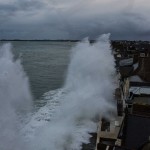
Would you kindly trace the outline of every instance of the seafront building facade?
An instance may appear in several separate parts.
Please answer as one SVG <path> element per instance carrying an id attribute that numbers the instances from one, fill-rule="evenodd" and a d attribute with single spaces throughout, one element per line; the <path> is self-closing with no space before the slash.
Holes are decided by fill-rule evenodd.
<path id="1" fill-rule="evenodd" d="M 96 150 L 150 150 L 150 42 L 144 42 L 116 41 L 112 42 L 113 53 L 116 60 L 116 70 L 118 78 L 118 86 L 115 91 L 115 99 L 117 107 L 117 112 L 113 119 L 109 120 L 102 118 L 99 123 L 98 127 L 96 145 Z"/>

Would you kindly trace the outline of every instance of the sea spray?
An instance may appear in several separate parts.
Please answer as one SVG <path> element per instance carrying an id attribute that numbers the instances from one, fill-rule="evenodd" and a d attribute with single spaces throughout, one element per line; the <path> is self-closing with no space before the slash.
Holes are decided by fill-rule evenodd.
<path id="1" fill-rule="evenodd" d="M 46 93 L 43 97 L 48 101 L 46 105 L 35 112 L 30 121 L 27 125 L 22 123 L 25 119 L 25 114 L 27 114 L 32 105 L 31 99 L 32 99 L 29 88 L 28 79 L 24 72 L 20 62 L 20 60 L 14 60 L 11 51 L 11 45 L 7 44 L 0 47 L 0 99 L 2 104 L 0 107 L 0 149 L 3 150 L 74 150 L 80 150 L 82 143 L 87 143 L 90 137 L 90 132 L 96 131 L 96 123 L 92 120 L 97 116 L 109 116 L 109 112 L 113 110 L 113 93 L 114 89 L 113 78 L 115 72 L 114 65 L 114 59 L 111 53 L 111 47 L 109 41 L 109 34 L 100 36 L 96 43 L 92 44 L 89 43 L 88 39 L 85 39 L 77 44 L 72 50 L 69 68 L 68 67 L 67 77 L 64 86 L 60 89 Z"/>
<path id="2" fill-rule="evenodd" d="M 92 121 L 95 116 L 109 116 L 109 112 L 113 110 L 113 95 L 114 89 L 113 78 L 115 73 L 114 64 L 114 59 L 111 53 L 111 46 L 109 40 L 109 34 L 106 34 L 99 37 L 96 43 L 92 44 L 89 43 L 88 39 L 83 40 L 83 41 L 78 43 L 72 50 L 70 65 L 69 66 L 66 81 L 64 86 L 61 90 L 61 94 L 57 98 L 59 105 L 55 109 L 54 114 L 49 118 L 51 122 L 45 121 L 41 118 L 40 122 L 44 122 L 34 129 L 34 135 L 30 141 L 31 149 L 36 150 L 81 150 L 81 143 L 87 143 L 90 136 L 89 133 L 96 131 L 96 124 Z M 50 105 L 43 107 L 46 109 L 51 109 Z"/>
<path id="3" fill-rule="evenodd" d="M 22 128 L 24 121 L 25 117 L 30 110 L 31 110 L 32 104 L 32 97 L 30 92 L 29 87 L 28 79 L 21 65 L 21 64 L 20 60 L 15 60 L 13 59 L 13 55 L 11 52 L 11 44 L 4 44 L 4 45 L 0 47 L 0 103 L 1 101 L 0 109 L 0 150 L 21 150 L 19 149 L 25 150 L 26 148 L 25 147 L 23 138 L 20 132 L 20 128 Z"/>

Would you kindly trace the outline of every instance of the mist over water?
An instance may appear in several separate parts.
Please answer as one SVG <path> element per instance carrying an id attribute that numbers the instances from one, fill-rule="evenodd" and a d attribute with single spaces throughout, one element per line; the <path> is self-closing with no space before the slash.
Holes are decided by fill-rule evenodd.
<path id="1" fill-rule="evenodd" d="M 0 103 L 1 101 L 0 110 L 0 149 L 3 150 L 19 150 L 23 148 L 24 146 L 23 140 L 21 136 L 20 129 L 24 122 L 25 117 L 30 111 L 32 107 L 32 97 L 30 92 L 29 87 L 28 79 L 22 68 L 20 60 L 14 60 L 11 51 L 11 45 L 9 44 L 4 44 L 4 45 L 0 47 Z"/>
<path id="2" fill-rule="evenodd" d="M 4 68 L 4 73 L 0 73 L 2 77 L 0 75 L 0 89 L 4 90 L 8 92 L 0 92 L 0 101 L 7 99 L 7 103 L 2 110 L 8 112 L 13 111 L 8 116 L 8 121 L 9 127 L 3 125 L 0 130 L 5 129 L 9 136 L 5 136 L 4 140 L 0 144 L 5 145 L 0 150 L 9 150 L 8 141 L 12 136 L 11 131 L 15 135 L 12 142 L 12 146 L 15 142 L 15 147 L 10 146 L 12 150 L 22 149 L 25 150 L 80 150 L 82 142 L 87 143 L 90 137 L 89 133 L 96 131 L 96 122 L 94 120 L 95 116 L 100 117 L 105 116 L 109 117 L 109 112 L 114 110 L 113 101 L 113 94 L 114 90 L 113 77 L 115 73 L 114 64 L 114 59 L 111 53 L 111 46 L 109 40 L 109 34 L 106 34 L 99 37 L 96 43 L 92 44 L 89 43 L 88 39 L 85 39 L 77 44 L 72 50 L 69 66 L 65 83 L 63 87 L 59 89 L 45 93 L 43 97 L 47 100 L 47 104 L 32 115 L 30 121 L 27 123 L 22 125 L 19 121 L 18 112 L 26 111 L 31 105 L 31 96 L 29 90 L 28 80 L 20 64 L 20 60 L 14 61 L 10 50 L 8 50 L 7 54 L 3 54 L 4 49 L 11 49 L 9 45 L 4 45 L 1 49 L 2 53 L 0 53 L 0 70 Z M 16 83 L 15 88 L 9 88 L 6 90 L 4 85 L 11 86 Z M 12 67 L 1 65 L 3 63 L 9 64 L 9 60 Z M 1 113 L 0 118 L 7 118 L 7 115 Z M 10 77 L 3 76 L 8 70 L 9 72 Z M 4 82 L 4 77 L 6 77 L 7 82 Z M 25 148 L 24 144 L 29 146 Z M 15 69 L 8 69 L 13 67 Z M 8 123 L 6 121 L 2 124 Z"/>

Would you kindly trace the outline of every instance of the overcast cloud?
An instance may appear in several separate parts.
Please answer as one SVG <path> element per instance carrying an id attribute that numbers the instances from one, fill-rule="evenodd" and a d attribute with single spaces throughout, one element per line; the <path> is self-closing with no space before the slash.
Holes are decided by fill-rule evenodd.
<path id="1" fill-rule="evenodd" d="M 112 35 L 112 39 L 146 40 L 150 40 L 150 16 L 149 18 L 150 10 L 150 4 L 149 0 L 0 0 L 0 39 L 80 39 L 88 36 L 92 39 L 103 33 L 108 33 L 109 31 Z"/>

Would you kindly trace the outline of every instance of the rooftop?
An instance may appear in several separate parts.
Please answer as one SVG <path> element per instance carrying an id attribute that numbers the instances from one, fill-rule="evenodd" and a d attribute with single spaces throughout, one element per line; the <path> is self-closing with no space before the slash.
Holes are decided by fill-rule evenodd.
<path id="1" fill-rule="evenodd" d="M 147 141 L 148 141 L 150 134 L 150 118 L 148 117 L 143 117 L 135 115 L 128 114 L 127 117 L 125 128 L 125 136 L 126 134 L 124 141 L 124 146 L 129 149 L 138 149 L 141 145 Z"/>

